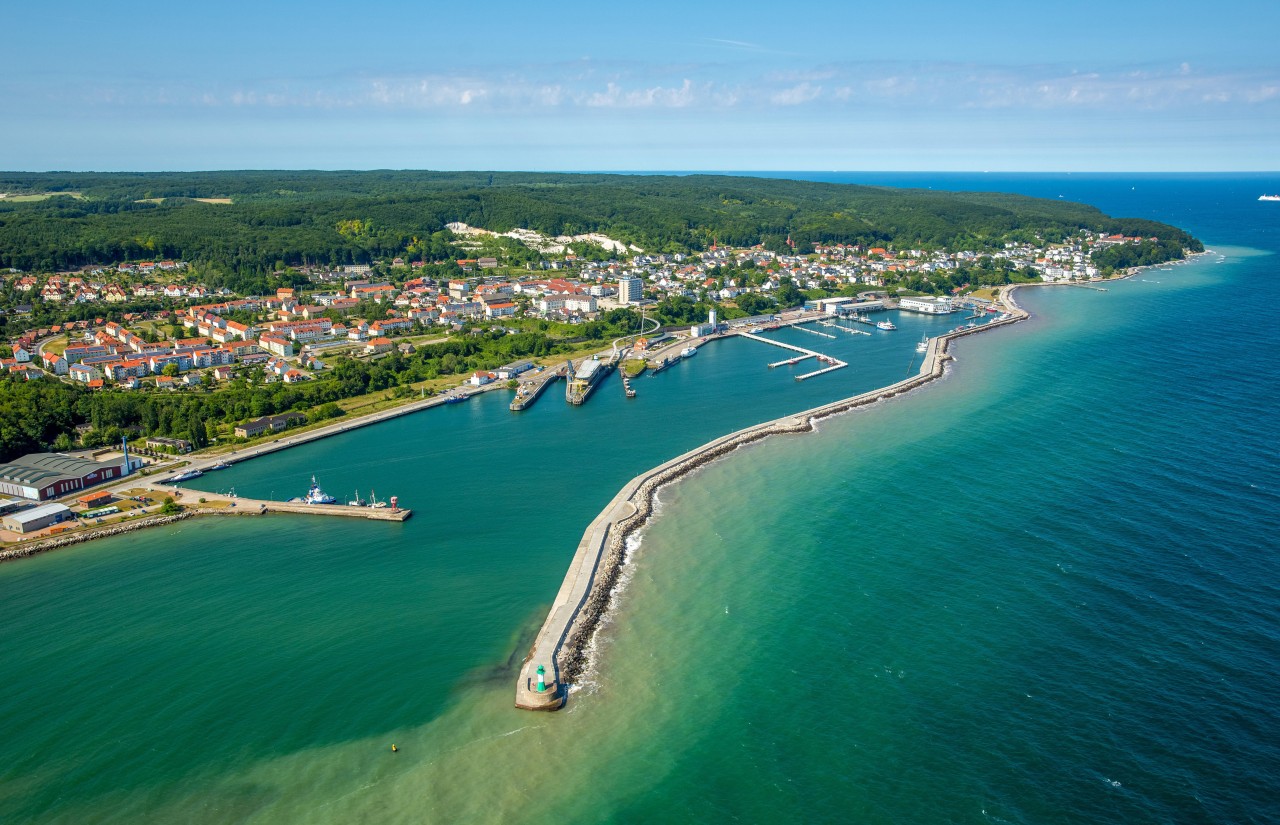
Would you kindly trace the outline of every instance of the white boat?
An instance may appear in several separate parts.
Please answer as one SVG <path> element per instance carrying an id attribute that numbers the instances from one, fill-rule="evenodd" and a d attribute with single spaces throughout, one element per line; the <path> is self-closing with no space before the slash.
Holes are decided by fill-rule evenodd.
<path id="1" fill-rule="evenodd" d="M 895 330 L 898 328 L 892 322 L 888 321 L 881 321 L 876 323 L 876 328 L 883 330 Z"/>
<path id="2" fill-rule="evenodd" d="M 210 470 L 218 470 L 227 469 L 231 467 L 232 465 L 224 461 L 220 461 L 207 468 Z"/>
<path id="3" fill-rule="evenodd" d="M 692 356 L 696 354 L 697 350 L 694 346 L 690 346 L 681 350 L 681 355 L 684 359 Z"/>
<path id="4" fill-rule="evenodd" d="M 186 481 L 201 477 L 204 473 L 198 469 L 194 469 L 176 475 L 169 479 L 170 483 Z"/>
<path id="5" fill-rule="evenodd" d="M 929 343 L 927 334 L 922 334 L 922 339 L 917 343 L 916 352 L 923 353 L 927 351 Z"/>
<path id="6" fill-rule="evenodd" d="M 1280 201 L 1280 195 L 1271 195 L 1263 194 L 1257 199 L 1260 201 Z"/>
<path id="7" fill-rule="evenodd" d="M 323 504 L 325 505 L 338 503 L 336 498 L 325 493 L 319 486 L 313 475 L 311 486 L 306 496 L 304 497 L 303 502 L 307 504 Z"/>

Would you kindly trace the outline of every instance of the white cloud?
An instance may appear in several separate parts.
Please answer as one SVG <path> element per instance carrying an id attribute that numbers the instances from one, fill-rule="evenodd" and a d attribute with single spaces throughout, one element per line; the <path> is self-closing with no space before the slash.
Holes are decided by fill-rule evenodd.
<path id="1" fill-rule="evenodd" d="M 400 76 L 290 78 L 224 87 L 166 81 L 163 86 L 140 82 L 23 89 L 28 102 L 73 102 L 113 108 L 201 108 L 225 106 L 284 110 L 337 109 L 380 111 L 480 111 L 515 114 L 562 113 L 573 110 L 700 110 L 760 112 L 779 107 L 896 111 L 982 111 L 1145 112 L 1241 109 L 1249 112 L 1280 103 L 1280 69 L 1212 72 L 1183 63 L 1157 67 L 1000 66 L 975 63 L 913 62 L 874 62 L 796 66 L 786 69 L 754 63 L 657 65 L 586 60 L 491 70 Z"/>

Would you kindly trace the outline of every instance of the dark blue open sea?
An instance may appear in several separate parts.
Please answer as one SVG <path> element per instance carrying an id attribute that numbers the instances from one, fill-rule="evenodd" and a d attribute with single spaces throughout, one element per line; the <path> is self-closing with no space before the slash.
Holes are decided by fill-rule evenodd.
<path id="1" fill-rule="evenodd" d="M 639 379 L 634 402 L 609 382 L 580 410 L 550 395 L 524 416 L 511 416 L 498 396 L 417 415 L 245 465 L 209 482 L 253 495 L 299 495 L 313 472 L 336 494 L 373 487 L 416 508 L 406 525 L 336 524 L 298 517 L 189 522 L 0 566 L 0 822 L 418 823 L 422 822 L 1267 823 L 1280 821 L 1280 385 L 1272 359 L 1280 349 L 1280 204 L 1256 200 L 1280 189 L 1280 176 L 805 174 L 809 179 L 1016 192 L 1092 203 L 1110 214 L 1168 220 L 1202 237 L 1212 253 L 1095 291 L 1068 287 L 1019 290 L 1032 321 L 960 341 L 949 377 L 909 395 L 821 423 L 817 434 L 775 438 L 741 450 L 662 491 L 659 512 L 634 547 L 616 610 L 598 638 L 594 669 L 562 713 L 541 716 L 512 709 L 515 669 L 554 594 L 583 528 L 628 477 L 719 433 L 901 378 L 926 319 L 901 318 L 901 334 L 838 342 L 852 368 L 797 386 L 752 341 L 721 342 L 662 375 Z"/>

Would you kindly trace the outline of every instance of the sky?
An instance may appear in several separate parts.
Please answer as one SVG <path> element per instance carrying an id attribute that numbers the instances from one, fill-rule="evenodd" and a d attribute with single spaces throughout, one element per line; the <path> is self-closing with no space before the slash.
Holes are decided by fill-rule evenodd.
<path id="1" fill-rule="evenodd" d="M 100 2 L 7 3 L 0 45 L 0 170 L 174 170 L 254 168 L 502 170 L 1266 171 L 1280 169 L 1280 3 L 1119 0 L 1043 4 L 1020 2 L 754 2 L 538 3 L 342 2 Z"/>

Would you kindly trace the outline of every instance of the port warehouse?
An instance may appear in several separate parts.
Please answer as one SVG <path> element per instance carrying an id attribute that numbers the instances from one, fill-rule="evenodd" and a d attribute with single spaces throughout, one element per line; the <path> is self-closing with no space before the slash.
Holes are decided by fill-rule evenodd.
<path id="1" fill-rule="evenodd" d="M 72 492 L 123 477 L 126 473 L 123 461 L 114 463 L 101 463 L 58 453 L 32 453 L 0 465 L 0 495 L 16 496 L 27 499 L 41 501 L 62 496 Z"/>
<path id="2" fill-rule="evenodd" d="M 73 513 L 64 505 L 56 503 L 48 503 L 2 517 L 3 528 L 19 533 L 33 532 L 74 518 Z"/>
<path id="3" fill-rule="evenodd" d="M 859 314 L 865 312 L 872 312 L 886 309 L 883 300 L 858 301 L 851 297 L 834 297 L 806 301 L 803 308 L 808 311 L 821 311 L 831 315 Z"/>
<path id="4" fill-rule="evenodd" d="M 853 315 L 887 309 L 883 300 L 858 301 L 850 297 L 834 297 L 806 301 L 804 308 L 810 311 L 821 311 L 831 315 Z M 903 297 L 898 300 L 898 308 L 902 310 L 930 314 L 947 314 L 956 310 L 950 297 L 919 296 L 917 297 Z"/>

